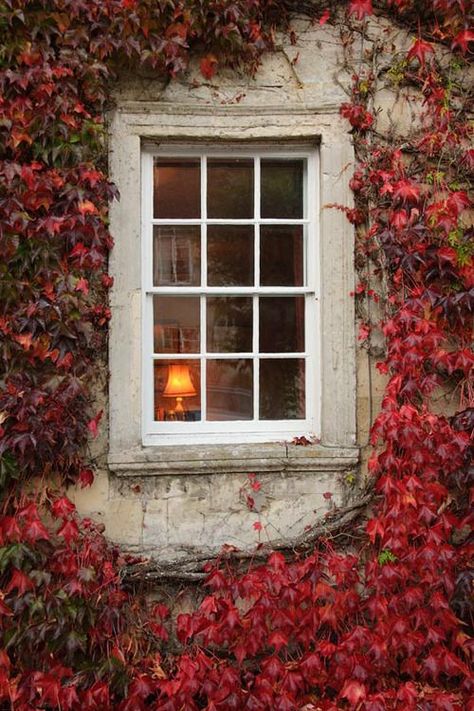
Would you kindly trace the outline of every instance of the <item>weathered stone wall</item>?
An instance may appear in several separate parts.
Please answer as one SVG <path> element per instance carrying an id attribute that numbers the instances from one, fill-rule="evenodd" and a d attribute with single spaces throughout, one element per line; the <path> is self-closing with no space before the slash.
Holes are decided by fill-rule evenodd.
<path id="1" fill-rule="evenodd" d="M 383 130 L 398 130 L 411 125 L 419 108 L 419 96 L 406 98 L 386 72 L 412 38 L 383 19 L 371 18 L 366 35 L 348 47 L 343 24 L 319 26 L 301 18 L 295 22 L 296 44 L 283 36 L 277 52 L 265 56 L 255 79 L 226 71 L 207 82 L 193 65 L 184 78 L 167 84 L 149 76 L 124 76 L 115 91 L 117 106 L 111 117 L 111 154 L 112 176 L 118 183 L 123 200 L 112 212 L 118 256 L 112 256 L 111 271 L 116 280 L 111 299 L 113 318 L 111 337 L 111 414 L 92 450 L 100 470 L 91 489 L 74 492 L 79 511 L 104 523 L 108 537 L 130 549 L 168 560 L 202 551 L 215 552 L 225 543 L 241 547 L 274 538 L 293 538 L 323 516 L 330 507 L 351 498 L 365 473 L 356 462 L 366 460 L 369 427 L 379 405 L 384 383 L 364 350 L 355 351 L 356 327 L 350 292 L 354 282 L 352 245 L 346 255 L 343 240 L 350 240 L 351 229 L 333 221 L 323 204 L 322 228 L 327 244 L 322 264 L 326 271 L 325 308 L 335 327 L 322 329 L 322 361 L 333 380 L 334 392 L 323 387 L 321 443 L 302 448 L 286 443 L 242 449 L 237 444 L 210 451 L 181 448 L 142 448 L 134 442 L 138 412 L 130 408 L 129 431 L 121 409 L 128 406 L 117 393 L 139 389 L 140 367 L 135 341 L 140 337 L 140 292 L 130 285 L 130 274 L 120 266 L 129 262 L 133 272 L 134 239 L 139 238 L 139 206 L 128 201 L 139 179 L 121 141 L 136 151 L 141 137 L 193 139 L 208 134 L 208 140 L 236 136 L 239 140 L 323 136 L 321 149 L 337 154 L 339 135 L 350 145 L 348 125 L 337 116 L 340 104 L 348 99 L 354 65 L 371 66 L 378 77 L 374 102 Z M 321 175 L 323 186 L 328 174 L 337 188 L 333 201 L 350 199 L 348 184 L 354 163 L 349 151 L 331 167 L 329 159 Z M 248 473 L 255 473 L 263 485 L 256 499 L 256 511 L 249 511 L 245 501 L 245 487 Z M 339 296 L 331 289 L 332 269 L 345 259 L 348 265 L 336 285 L 342 285 Z M 353 407 L 356 426 L 346 425 L 338 430 L 331 425 L 338 419 L 351 421 Z M 357 397 L 343 399 L 346 379 Z M 117 384 L 117 369 L 126 374 L 125 361 L 129 376 Z M 344 310 L 346 321 L 337 321 L 338 309 Z M 257 520 L 264 526 L 260 533 L 252 527 Z M 358 381 L 351 379 L 351 362 Z"/>

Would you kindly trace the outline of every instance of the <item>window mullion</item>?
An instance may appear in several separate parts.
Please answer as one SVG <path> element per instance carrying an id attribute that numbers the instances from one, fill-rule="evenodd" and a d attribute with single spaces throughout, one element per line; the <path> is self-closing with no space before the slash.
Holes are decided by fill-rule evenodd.
<path id="1" fill-rule="evenodd" d="M 311 353 L 308 348 L 306 351 L 296 352 L 267 352 L 258 354 L 259 359 L 293 359 L 309 357 Z M 232 352 L 214 352 L 205 354 L 206 360 L 228 359 L 232 360 L 237 359 L 250 359 L 254 356 L 254 352 Z M 200 359 L 203 354 L 202 352 L 196 353 L 172 353 L 165 352 L 163 353 L 152 353 L 152 360 L 167 360 L 171 358 L 178 360 Z"/>
<path id="2" fill-rule="evenodd" d="M 201 228 L 201 286 L 204 287 L 207 285 L 207 227 L 206 223 L 207 215 L 207 161 L 206 156 L 201 156 L 201 215 L 202 219 Z"/>
<path id="3" fill-rule="evenodd" d="M 143 162 L 143 197 L 142 232 L 143 236 L 142 243 L 142 277 L 144 281 L 146 292 L 153 287 L 153 204 L 154 178 L 153 172 L 154 158 L 149 154 Z"/>
<path id="4" fill-rule="evenodd" d="M 154 374 L 153 353 L 154 349 L 153 338 L 153 297 L 148 290 L 153 287 L 153 204 L 154 176 L 153 172 L 154 160 L 153 156 L 147 155 L 144 159 L 142 165 L 142 197 L 143 201 L 142 216 L 142 277 L 145 287 L 142 296 L 142 329 L 144 337 L 142 367 L 143 389 L 142 401 L 143 413 L 143 420 L 146 430 L 154 421 Z"/>
<path id="5" fill-rule="evenodd" d="M 261 167 L 260 158 L 258 155 L 255 159 L 254 168 L 254 214 L 256 222 L 254 236 L 255 241 L 254 250 L 254 261 L 255 287 L 259 287 L 260 283 L 260 228 L 259 224 L 260 218 L 260 185 Z"/>
<path id="6" fill-rule="evenodd" d="M 210 218 L 205 221 L 209 224 L 221 225 L 222 224 L 226 225 L 230 224 L 241 225 L 248 225 L 255 224 L 258 220 L 261 224 L 270 225 L 302 225 L 309 224 L 311 220 L 295 218 L 289 219 L 268 218 L 257 220 L 250 218 Z M 191 218 L 155 218 L 151 221 L 153 225 L 163 225 L 167 226 L 172 225 L 198 225 L 202 223 L 203 219 Z"/>
<path id="7" fill-rule="evenodd" d="M 152 287 L 146 290 L 149 294 L 173 295 L 190 296 L 204 294 L 219 296 L 245 295 L 250 296 L 257 293 L 261 295 L 274 296 L 296 296 L 314 293 L 314 289 L 310 287 L 244 287 L 237 286 L 207 287 L 202 288 L 193 286 L 194 287 L 170 287 L 167 286 L 163 287 Z"/>
<path id="8" fill-rule="evenodd" d="M 307 161 L 305 195 L 305 216 L 314 215 L 316 218 L 306 225 L 304 229 L 305 249 L 305 283 L 318 297 L 319 283 L 318 228 L 319 214 L 319 205 L 317 192 L 315 188 L 316 184 L 316 173 L 317 165 L 313 156 L 309 156 Z"/>
<path id="9" fill-rule="evenodd" d="M 258 356 L 259 342 L 259 299 L 258 295 L 253 295 L 253 361 L 254 369 L 253 367 L 254 375 L 253 391 L 254 401 L 254 420 L 259 420 L 259 360 Z"/>
<path id="10" fill-rule="evenodd" d="M 254 285 L 257 290 L 260 285 L 260 227 L 259 223 L 260 217 L 260 185 L 261 167 L 260 156 L 256 156 L 254 163 L 254 216 L 256 220 L 254 234 Z M 253 297 L 253 365 L 254 381 L 253 385 L 254 405 L 254 420 L 258 421 L 259 417 L 259 366 L 260 364 L 258 356 L 259 346 L 259 297 L 256 293 Z"/>
<path id="11" fill-rule="evenodd" d="M 200 298 L 201 344 L 200 358 L 201 368 L 201 376 L 200 380 L 201 384 L 201 421 L 205 421 L 207 394 L 206 390 L 207 386 L 206 347 L 207 337 L 207 327 L 206 298 L 203 294 Z"/>
<path id="12" fill-rule="evenodd" d="M 202 220 L 201 227 L 201 287 L 207 287 L 207 226 L 206 222 L 207 216 L 207 157 L 203 154 L 201 157 L 201 216 Z M 206 421 L 207 399 L 207 368 L 206 361 L 207 339 L 207 300 L 204 294 L 200 298 L 201 347 L 201 355 L 200 359 L 201 367 L 200 379 L 201 385 L 201 422 Z"/>

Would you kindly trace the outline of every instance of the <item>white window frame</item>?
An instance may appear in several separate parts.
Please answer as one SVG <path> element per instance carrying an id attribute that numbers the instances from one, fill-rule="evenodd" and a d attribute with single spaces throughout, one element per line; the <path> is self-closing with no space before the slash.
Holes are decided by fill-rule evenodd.
<path id="1" fill-rule="evenodd" d="M 318 437 L 320 433 L 320 383 L 317 365 L 320 361 L 319 290 L 319 236 L 317 216 L 319 212 L 319 153 L 313 145 L 291 146 L 269 142 L 265 144 L 248 146 L 183 144 L 144 148 L 142 152 L 142 336 L 142 440 L 144 445 L 229 443 L 237 441 L 241 443 L 274 442 L 292 436 Z M 204 349 L 205 338 L 201 337 L 201 412 L 206 412 L 206 390 L 204 386 L 204 373 L 207 359 L 249 358 L 254 360 L 253 398 L 254 420 L 232 421 L 161 422 L 154 420 L 154 385 L 153 366 L 154 360 L 195 359 L 193 355 L 153 355 L 153 295 L 171 296 L 196 295 L 201 296 L 201 333 L 206 334 L 206 296 L 252 296 L 254 300 L 253 317 L 253 353 L 206 353 Z M 199 225 L 201 229 L 201 272 L 203 285 L 207 271 L 206 226 L 212 224 L 254 225 L 277 224 L 304 224 L 304 285 L 296 287 L 266 287 L 256 286 L 259 282 L 259 228 L 255 232 L 256 246 L 254 269 L 255 286 L 243 287 L 220 287 L 153 286 L 153 225 Z M 201 219 L 153 219 L 153 162 L 155 157 L 165 158 L 182 157 L 200 159 L 201 193 Z M 253 158 L 255 167 L 254 194 L 254 217 L 250 219 L 208 219 L 206 200 L 206 158 L 234 158 Z M 269 420 L 258 420 L 259 404 L 259 358 L 305 358 L 305 419 Z M 300 353 L 258 353 L 259 333 L 258 310 L 255 305 L 259 295 L 300 295 L 305 297 L 305 350 Z M 302 219 L 264 219 L 260 217 L 260 162 L 262 158 L 289 159 L 305 159 L 303 204 L 304 210 Z"/>

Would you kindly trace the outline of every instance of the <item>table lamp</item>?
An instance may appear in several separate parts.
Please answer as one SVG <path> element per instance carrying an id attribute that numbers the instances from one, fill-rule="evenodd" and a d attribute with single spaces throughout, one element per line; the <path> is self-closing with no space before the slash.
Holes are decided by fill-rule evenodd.
<path id="1" fill-rule="evenodd" d="M 163 397 L 176 397 L 176 405 L 175 412 L 179 419 L 184 419 L 184 415 L 183 398 L 196 395 L 196 391 L 192 383 L 189 370 L 189 366 L 185 364 L 174 364 L 169 366 L 168 379 L 163 393 Z"/>

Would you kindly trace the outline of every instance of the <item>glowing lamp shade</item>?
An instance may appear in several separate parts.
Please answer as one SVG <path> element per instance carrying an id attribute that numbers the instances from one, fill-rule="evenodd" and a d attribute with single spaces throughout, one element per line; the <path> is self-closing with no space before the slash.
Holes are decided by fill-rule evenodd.
<path id="1" fill-rule="evenodd" d="M 190 376 L 189 367 L 186 365 L 175 364 L 169 366 L 168 378 L 163 395 L 165 397 L 190 397 L 196 395 L 196 391 L 192 383 Z"/>
<path id="2" fill-rule="evenodd" d="M 191 397 L 196 395 L 196 391 L 192 383 L 188 366 L 184 364 L 175 364 L 169 366 L 168 378 L 163 395 L 165 397 L 176 397 L 176 403 L 175 411 L 179 418 L 183 417 L 184 410 L 182 401 L 183 397 Z"/>

